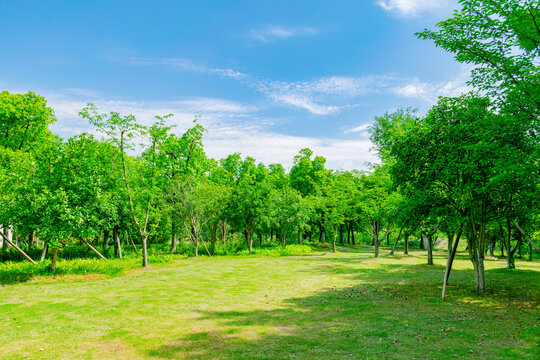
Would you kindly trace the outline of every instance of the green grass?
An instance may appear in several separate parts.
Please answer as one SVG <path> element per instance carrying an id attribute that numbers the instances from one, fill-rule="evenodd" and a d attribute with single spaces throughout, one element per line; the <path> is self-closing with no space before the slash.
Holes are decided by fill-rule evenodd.
<path id="1" fill-rule="evenodd" d="M 436 252 L 434 266 L 427 266 L 424 252 L 413 251 L 411 256 L 389 257 L 385 248 L 379 260 L 372 259 L 371 250 L 346 248 L 342 253 L 319 252 L 297 256 L 276 257 L 238 256 L 175 260 L 168 264 L 159 264 L 148 270 L 124 270 L 123 275 L 111 277 L 37 277 L 26 282 L 0 286 L 0 358 L 9 359 L 384 359 L 463 359 L 538 359 L 540 335 L 540 262 L 516 261 L 518 270 L 505 270 L 503 260 L 486 261 L 488 295 L 481 297 L 474 295 L 471 265 L 464 255 L 457 258 L 446 300 L 440 300 L 441 282 L 445 261 L 443 252 Z"/>

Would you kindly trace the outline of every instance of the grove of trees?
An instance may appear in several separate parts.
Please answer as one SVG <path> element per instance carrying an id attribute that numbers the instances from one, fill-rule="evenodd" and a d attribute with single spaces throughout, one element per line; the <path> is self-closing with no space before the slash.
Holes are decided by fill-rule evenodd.
<path id="1" fill-rule="evenodd" d="M 470 92 L 457 97 L 443 97 L 423 116 L 413 109 L 402 109 L 377 117 L 369 132 L 381 162 L 364 171 L 327 170 L 325 158 L 306 148 L 298 152 L 288 173 L 280 163 L 266 165 L 236 153 L 216 161 L 205 154 L 203 143 L 205 129 L 198 123 L 179 135 L 170 124 L 170 115 L 156 116 L 154 124 L 144 127 L 134 116 L 111 112 L 105 115 L 91 103 L 79 113 L 101 136 L 82 133 L 65 140 L 48 130 L 56 117 L 44 98 L 32 92 L 24 94 L 0 93 L 0 217 L 3 260 L 23 258 L 35 261 L 29 254 L 39 250 L 42 260 L 48 256 L 53 270 L 58 256 L 71 247 L 82 246 L 106 261 L 112 244 L 115 256 L 120 258 L 128 251 L 140 252 L 142 266 L 148 266 L 148 248 L 159 247 L 173 253 L 189 244 L 191 254 L 215 255 L 218 249 L 233 245 L 251 252 L 258 247 L 308 242 L 328 243 L 335 252 L 338 244 L 373 246 L 374 257 L 380 256 L 380 245 L 391 247 L 393 255 L 399 242 L 407 255 L 410 240 L 419 239 L 418 245 L 427 250 L 427 264 L 432 264 L 436 240 L 444 237 L 448 242 L 447 278 L 460 240 L 465 240 L 474 271 L 475 289 L 481 294 L 485 289 L 484 260 L 486 254 L 506 256 L 508 268 L 515 268 L 514 258 L 526 251 L 532 260 L 540 222 L 539 202 L 540 166 L 540 10 L 538 0 L 460 0 L 462 9 L 437 25 L 437 30 L 426 30 L 416 35 L 454 54 L 457 61 L 474 65 Z"/>

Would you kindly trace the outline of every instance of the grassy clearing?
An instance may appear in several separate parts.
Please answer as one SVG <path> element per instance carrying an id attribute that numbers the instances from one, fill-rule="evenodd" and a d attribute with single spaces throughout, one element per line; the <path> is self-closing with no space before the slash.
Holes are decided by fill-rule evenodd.
<path id="1" fill-rule="evenodd" d="M 470 263 L 464 255 L 458 258 L 451 279 L 448 299 L 440 300 L 441 282 L 445 260 L 443 253 L 437 253 L 434 266 L 425 265 L 425 253 L 413 251 L 411 256 L 388 257 L 385 250 L 381 259 L 372 259 L 371 250 L 346 248 L 341 254 L 319 252 L 300 256 L 272 257 L 237 256 L 178 260 L 146 270 L 131 271 L 122 276 L 81 281 L 50 282 L 44 279 L 0 287 L 0 310 L 3 320 L 0 324 L 0 358 L 13 359 L 341 359 L 417 358 L 448 359 L 474 358 L 487 359 L 537 359 L 540 355 L 540 262 L 517 262 L 518 270 L 505 270 L 503 260 L 486 261 L 488 296 L 478 297 L 472 293 L 472 272 Z"/>

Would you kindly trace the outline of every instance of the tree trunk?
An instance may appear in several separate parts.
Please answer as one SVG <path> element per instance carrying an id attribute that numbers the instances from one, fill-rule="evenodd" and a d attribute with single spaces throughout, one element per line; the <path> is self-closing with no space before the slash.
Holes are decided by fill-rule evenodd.
<path id="1" fill-rule="evenodd" d="M 20 253 L 29 261 L 34 264 L 36 264 L 34 260 L 29 256 L 21 249 L 16 245 L 11 242 L 11 239 L 10 239 L 3 234 L 3 232 L 2 231 L 1 235 L 4 239 L 5 243 L 6 242 L 13 247 Z"/>
<path id="2" fill-rule="evenodd" d="M 302 229 L 301 231 L 299 228 L 298 233 L 298 244 L 302 245 L 303 237 Z"/>
<path id="3" fill-rule="evenodd" d="M 148 267 L 148 263 L 147 244 L 147 237 L 145 236 L 143 236 L 141 240 L 142 244 L 142 266 L 144 267 Z"/>
<path id="4" fill-rule="evenodd" d="M 511 233 L 510 220 L 507 220 L 507 233 L 505 237 L 506 256 L 507 264 L 507 268 L 510 269 L 515 269 L 515 265 L 514 254 L 511 247 Z"/>
<path id="5" fill-rule="evenodd" d="M 91 250 L 101 258 L 104 260 L 108 260 L 92 246 L 83 238 L 81 238 L 81 239 L 87 247 Z"/>
<path id="6" fill-rule="evenodd" d="M 103 238 L 102 249 L 102 253 L 108 256 L 108 231 L 104 231 Z"/>
<path id="7" fill-rule="evenodd" d="M 56 271 L 56 266 L 58 250 L 56 247 L 53 247 L 51 251 L 52 255 L 51 262 L 51 271 L 54 272 Z"/>
<path id="8" fill-rule="evenodd" d="M 353 222 L 351 220 L 350 227 L 351 233 L 352 245 L 356 245 L 355 243 L 354 226 Z"/>
<path id="9" fill-rule="evenodd" d="M 195 257 L 198 258 L 198 246 L 199 244 L 197 240 L 196 240 L 194 244 Z"/>
<path id="10" fill-rule="evenodd" d="M 47 254 L 48 250 L 48 244 L 47 242 L 43 242 L 43 246 L 42 253 L 40 261 L 43 262 Z"/>
<path id="11" fill-rule="evenodd" d="M 405 255 L 408 255 L 409 242 L 409 238 L 410 234 L 408 233 L 405 234 L 404 252 Z"/>
<path id="12" fill-rule="evenodd" d="M 515 235 L 517 235 L 517 239 L 518 243 L 517 242 L 518 251 L 518 255 L 519 259 L 522 259 L 522 236 L 520 232 L 519 232 Z"/>
<path id="13" fill-rule="evenodd" d="M 403 228 L 401 228 L 395 241 L 394 242 L 392 249 L 390 253 L 391 257 L 392 256 L 394 255 L 396 246 L 400 238 Z"/>
<path id="14" fill-rule="evenodd" d="M 325 243 L 326 243 L 326 231 L 323 226 L 322 235 L 322 242 Z"/>
<path id="15" fill-rule="evenodd" d="M 469 253 L 472 264 L 473 262 L 475 282 L 475 289 L 479 294 L 483 294 L 485 290 L 484 263 L 485 246 L 486 222 L 476 223 L 472 222 L 468 224 L 468 231 L 467 236 Z M 509 221 L 507 225 L 510 225 Z"/>
<path id="16" fill-rule="evenodd" d="M 442 299 L 443 298 L 444 299 L 446 291 L 446 288 L 448 281 L 450 273 L 460 239 L 463 228 L 463 224 L 462 224 L 459 231 L 457 235 L 455 244 L 452 247 L 452 241 L 453 235 L 449 237 L 449 242 L 448 253 L 447 264 L 443 281 Z"/>
<path id="17" fill-rule="evenodd" d="M 171 216 L 171 253 L 175 253 L 177 249 L 177 245 L 176 230 L 175 221 L 173 216 Z"/>
<path id="18" fill-rule="evenodd" d="M 337 252 L 336 243 L 336 237 L 337 237 L 335 233 L 334 233 L 332 237 L 332 249 L 333 253 L 336 253 Z"/>
<path id="19" fill-rule="evenodd" d="M 118 252 L 118 256 L 121 260 L 123 258 L 122 253 L 120 238 L 118 233 L 117 231 L 115 236 L 116 240 L 116 244 Z"/>
<path id="20" fill-rule="evenodd" d="M 349 222 L 349 225 L 346 225 L 347 231 L 347 244 L 350 245 L 351 245 L 350 227 L 350 223 L 352 222 Z"/>
<path id="21" fill-rule="evenodd" d="M 484 293 L 485 289 L 484 266 L 484 255 L 482 251 L 477 247 L 473 250 L 473 254 L 471 259 L 473 263 L 474 270 L 475 284 L 475 290 L 480 294 Z"/>
<path id="22" fill-rule="evenodd" d="M 271 229 L 270 238 L 270 242 L 273 242 L 273 239 L 274 231 L 275 230 Z"/>
<path id="23" fill-rule="evenodd" d="M 379 257 L 379 228 L 378 221 L 375 221 L 374 224 L 373 228 L 374 232 L 373 236 L 374 252 L 374 257 L 377 258 Z"/>
<path id="24" fill-rule="evenodd" d="M 138 250 L 132 238 L 130 238 L 127 229 L 126 231 L 126 238 L 132 245 L 134 249 L 136 254 L 138 255 Z"/>
<path id="25" fill-rule="evenodd" d="M 429 236 L 426 236 L 427 240 L 426 245 L 427 245 L 428 255 L 428 259 L 427 264 L 429 265 L 433 265 L 433 240 L 431 235 L 427 235 Z"/>

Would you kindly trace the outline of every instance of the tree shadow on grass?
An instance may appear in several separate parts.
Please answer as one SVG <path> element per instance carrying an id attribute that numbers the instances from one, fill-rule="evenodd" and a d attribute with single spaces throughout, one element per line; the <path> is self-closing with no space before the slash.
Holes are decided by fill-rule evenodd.
<path id="1" fill-rule="evenodd" d="M 479 359 L 533 359 L 538 357 L 538 299 L 540 292 L 537 282 L 539 275 L 536 271 L 518 270 L 510 279 L 502 269 L 488 270 L 487 274 L 495 279 L 487 296 L 476 296 L 470 284 L 471 270 L 454 270 L 449 297 L 443 301 L 440 297 L 441 266 L 387 264 L 384 268 L 360 269 L 349 266 L 356 259 L 342 258 L 326 258 L 324 262 L 331 262 L 333 266 L 314 265 L 317 271 L 328 274 L 349 274 L 356 284 L 343 288 L 331 287 L 310 296 L 290 298 L 268 309 L 255 308 L 247 311 L 199 311 L 200 316 L 193 328 L 198 330 L 186 336 L 179 336 L 147 353 L 150 357 L 165 359 L 407 359 L 415 358 L 436 359 L 474 358 Z M 517 279 L 524 285 L 517 285 Z"/>
<path id="2" fill-rule="evenodd" d="M 0 285 L 8 285 L 26 282 L 30 280 L 34 277 L 33 271 L 8 270 L 2 269 L 0 272 Z"/>

